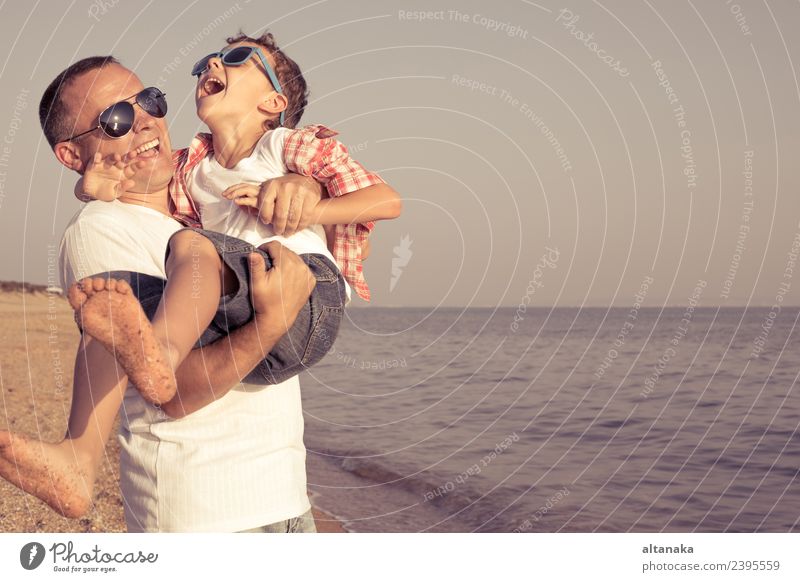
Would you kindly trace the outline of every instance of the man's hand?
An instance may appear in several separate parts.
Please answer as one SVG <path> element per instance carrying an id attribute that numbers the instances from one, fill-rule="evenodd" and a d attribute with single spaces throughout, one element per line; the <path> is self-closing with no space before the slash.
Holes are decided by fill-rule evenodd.
<path id="1" fill-rule="evenodd" d="M 143 161 L 126 162 L 118 153 L 103 159 L 101 154 L 97 152 L 87 166 L 81 181 L 81 190 L 84 195 L 97 200 L 108 201 L 114 200 L 125 194 L 129 190 L 135 186 L 135 181 L 130 178 L 144 165 Z"/>
<path id="2" fill-rule="evenodd" d="M 300 310 L 307 302 L 316 284 L 316 280 L 307 265 L 294 253 L 275 240 L 259 247 L 270 255 L 274 267 L 266 272 L 264 258 L 259 253 L 252 253 L 249 258 L 251 298 L 256 314 L 256 319 L 270 326 L 277 326 L 285 332 L 292 326 Z"/>
<path id="3" fill-rule="evenodd" d="M 323 187 L 312 178 L 296 174 L 289 174 L 259 184 L 238 184 L 230 187 L 221 194 L 226 198 L 232 200 L 239 206 L 252 208 L 258 211 L 259 219 L 266 224 L 272 224 L 275 234 L 289 236 L 308 227 L 313 222 L 314 210 L 323 196 Z"/>

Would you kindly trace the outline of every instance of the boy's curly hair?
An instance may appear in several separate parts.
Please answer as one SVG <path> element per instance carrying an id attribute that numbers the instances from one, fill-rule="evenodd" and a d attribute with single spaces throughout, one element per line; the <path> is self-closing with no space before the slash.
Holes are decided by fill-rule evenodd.
<path id="1" fill-rule="evenodd" d="M 284 127 L 293 128 L 297 127 L 308 101 L 309 93 L 306 82 L 300 69 L 296 62 L 284 54 L 275 41 L 273 35 L 267 32 L 256 38 L 247 35 L 240 31 L 238 35 L 226 38 L 226 42 L 230 44 L 247 42 L 261 46 L 271 55 L 275 63 L 274 71 L 282 87 L 282 92 L 287 99 L 288 103 L 285 113 Z M 278 126 L 278 119 L 268 121 L 268 129 L 273 129 Z"/>

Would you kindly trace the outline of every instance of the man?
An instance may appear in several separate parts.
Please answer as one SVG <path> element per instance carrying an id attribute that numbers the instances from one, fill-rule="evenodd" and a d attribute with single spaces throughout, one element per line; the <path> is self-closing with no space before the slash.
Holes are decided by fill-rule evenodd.
<path id="1" fill-rule="evenodd" d="M 90 395 L 95 406 L 119 406 L 124 392 L 120 474 L 128 531 L 315 531 L 306 489 L 303 423 L 298 378 L 268 387 L 237 383 L 267 354 L 308 297 L 308 270 L 299 258 L 287 251 L 273 250 L 277 267 L 268 273 L 254 274 L 251 286 L 256 315 L 254 321 L 201 350 L 195 350 L 178 371 L 179 394 L 161 410 L 146 403 L 136 390 L 126 388 L 120 380 L 110 393 Z M 131 100 L 145 88 L 137 77 L 108 56 L 82 60 L 63 72 L 44 95 L 40 112 L 43 129 L 59 162 L 80 174 L 95 156 L 122 156 L 156 140 L 159 145 L 138 160 L 125 193 L 117 202 L 91 202 L 69 223 L 62 242 L 61 259 L 63 285 L 100 273 L 128 271 L 164 278 L 164 251 L 170 235 L 183 226 L 172 218 L 168 186 L 174 172 L 170 142 L 164 118 L 155 117 L 136 103 L 134 125 L 126 135 L 112 140 L 98 128 L 98 115 L 112 104 Z M 67 439 L 96 438 L 99 431 L 105 443 L 112 426 L 92 426 L 87 415 L 78 413 L 70 417 Z M 84 337 L 77 356 L 75 374 L 93 375 L 102 372 L 81 365 L 88 355 L 101 351 L 109 363 L 114 358 L 90 337 Z M 282 198 L 281 213 L 293 207 L 302 208 L 304 196 L 313 196 L 313 189 L 297 190 L 298 181 L 286 177 L 287 191 L 298 194 Z M 77 460 L 77 468 L 90 490 L 95 477 Z M 18 455 L 25 456 L 25 442 L 16 442 Z M 51 463 L 75 462 L 54 457 Z M 115 370 L 113 363 L 100 368 Z"/>

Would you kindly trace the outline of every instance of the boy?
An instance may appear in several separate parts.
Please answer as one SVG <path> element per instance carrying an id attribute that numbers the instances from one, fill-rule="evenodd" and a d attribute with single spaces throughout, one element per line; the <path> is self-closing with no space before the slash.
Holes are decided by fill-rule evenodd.
<path id="1" fill-rule="evenodd" d="M 161 358 L 156 350 L 142 358 L 129 358 L 110 336 L 107 348 L 115 353 L 130 378 L 147 400 L 157 404 L 170 400 L 176 391 L 168 370 L 178 367 L 209 323 L 229 330 L 252 320 L 253 312 L 246 290 L 247 269 L 257 264 L 250 253 L 270 241 L 277 241 L 302 257 L 315 276 L 316 284 L 307 309 L 303 310 L 289 333 L 254 372 L 261 382 L 277 383 L 320 361 L 337 335 L 348 285 L 334 262 L 339 258 L 347 278 L 365 300 L 370 296 L 361 271 L 359 250 L 375 220 L 395 218 L 399 213 L 399 196 L 376 175 L 368 172 L 348 156 L 345 148 L 331 137 L 336 134 L 319 125 L 292 131 L 302 115 L 308 93 L 300 68 L 279 49 L 270 33 L 257 39 L 242 35 L 228 39 L 228 48 L 199 60 L 191 73 L 198 78 L 195 96 L 198 116 L 210 127 L 211 135 L 199 134 L 188 149 L 177 153 L 177 173 L 171 186 L 178 209 L 197 210 L 205 229 L 191 228 L 178 232 L 170 240 L 167 251 L 167 286 L 152 325 L 164 352 Z M 326 235 L 321 228 L 305 228 L 289 237 L 276 236 L 272 227 L 259 221 L 259 216 L 271 213 L 260 184 L 289 171 L 315 178 L 338 197 L 318 202 L 312 221 L 318 225 L 344 225 L 332 237 L 333 255 L 325 244 Z M 86 171 L 82 186 L 85 194 L 93 198 L 108 199 L 117 196 L 122 185 L 108 178 L 117 169 L 99 165 Z M 97 281 L 72 290 L 69 297 L 77 311 L 98 287 Z M 225 306 L 225 317 L 213 319 L 220 296 Z M 268 269 L 269 256 L 262 251 Z M 91 326 L 84 330 L 94 336 Z M 192 320 L 197 325 L 181 325 Z"/>

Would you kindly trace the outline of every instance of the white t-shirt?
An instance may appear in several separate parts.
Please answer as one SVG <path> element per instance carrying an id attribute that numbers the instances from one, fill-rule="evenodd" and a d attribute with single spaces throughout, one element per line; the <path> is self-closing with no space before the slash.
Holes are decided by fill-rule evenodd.
<path id="1" fill-rule="evenodd" d="M 199 211 L 203 228 L 239 238 L 257 246 L 272 240 L 276 240 L 297 254 L 314 253 L 326 255 L 336 265 L 335 260 L 327 248 L 324 230 L 320 225 L 314 225 L 289 237 L 277 236 L 270 225 L 262 223 L 255 214 L 249 213 L 221 195 L 228 187 L 241 183 L 260 183 L 289 173 L 284 160 L 284 145 L 289 129 L 279 128 L 265 133 L 259 141 L 251 155 L 239 161 L 234 168 L 228 169 L 222 166 L 210 155 L 201 160 L 191 172 L 187 180 L 189 192 Z"/>
<path id="2" fill-rule="evenodd" d="M 121 457 L 120 478 L 129 532 L 229 532 L 253 528 L 301 515 L 310 508 L 306 488 L 305 455 L 299 378 L 295 377 L 283 383 L 271 386 L 240 384 L 223 397 L 183 419 L 172 420 L 144 401 L 135 388 L 129 385 L 124 398 L 120 433 Z M 89 202 L 70 222 L 61 241 L 60 259 L 62 284 L 65 289 L 78 279 L 112 270 L 128 270 L 165 278 L 164 256 L 168 238 L 182 227 L 177 221 L 152 209 L 119 201 L 109 202 Z"/>

